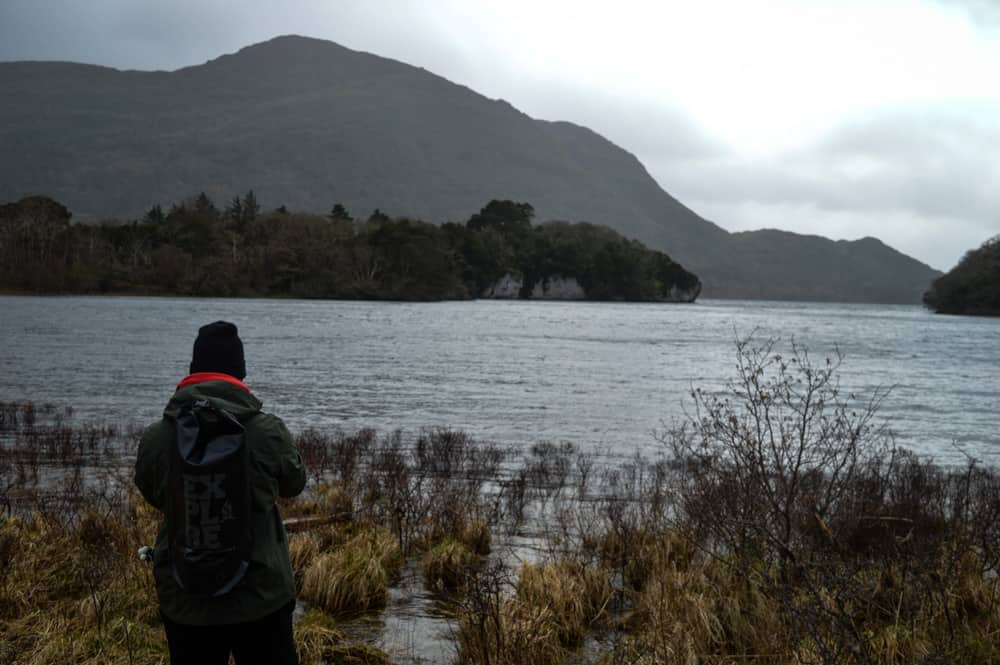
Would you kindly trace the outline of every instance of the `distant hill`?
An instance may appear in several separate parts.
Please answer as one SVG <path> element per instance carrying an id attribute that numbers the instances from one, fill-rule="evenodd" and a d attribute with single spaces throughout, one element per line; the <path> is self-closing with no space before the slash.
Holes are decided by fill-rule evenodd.
<path id="1" fill-rule="evenodd" d="M 466 220 L 487 199 L 530 201 L 540 218 L 603 224 L 666 253 L 703 278 L 705 296 L 892 302 L 916 302 L 938 272 L 871 239 L 847 243 L 772 231 L 731 234 L 695 214 L 661 188 L 634 156 L 586 128 L 569 123 L 534 120 L 503 101 L 489 99 L 419 68 L 315 39 L 281 37 L 199 65 L 172 72 L 123 71 L 69 62 L 0 62 L 0 200 L 15 200 L 26 194 L 46 194 L 66 204 L 78 219 L 139 217 L 154 204 L 179 200 L 203 190 L 220 202 L 251 186 L 265 204 L 326 213 L 336 201 L 360 215 L 375 209 L 436 222 Z"/>
<path id="2" fill-rule="evenodd" d="M 957 266 L 947 273 L 936 279 L 924 296 L 925 304 L 939 313 L 1000 316 L 1000 235 L 985 242 L 980 248 L 968 251 Z"/>

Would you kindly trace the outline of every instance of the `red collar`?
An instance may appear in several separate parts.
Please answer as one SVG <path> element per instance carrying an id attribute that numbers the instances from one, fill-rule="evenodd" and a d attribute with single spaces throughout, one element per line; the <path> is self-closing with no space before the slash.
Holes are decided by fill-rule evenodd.
<path id="1" fill-rule="evenodd" d="M 178 383 L 176 390 L 179 390 L 185 387 L 205 382 L 214 381 L 221 381 L 226 382 L 241 388 L 252 394 L 252 391 L 240 380 L 228 374 L 213 372 L 198 372 L 187 376 Z"/>

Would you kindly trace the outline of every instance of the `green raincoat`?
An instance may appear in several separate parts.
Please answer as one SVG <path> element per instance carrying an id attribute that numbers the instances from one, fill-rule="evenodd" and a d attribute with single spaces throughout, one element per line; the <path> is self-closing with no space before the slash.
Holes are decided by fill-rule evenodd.
<path id="1" fill-rule="evenodd" d="M 195 597 L 183 591 L 174 580 L 168 556 L 168 540 L 165 522 L 161 523 L 154 551 L 154 571 L 161 612 L 174 622 L 189 625 L 218 625 L 253 621 L 278 610 L 296 597 L 286 534 L 275 502 L 278 497 L 293 497 L 301 492 L 306 482 L 304 466 L 288 430 L 278 417 L 261 412 L 261 402 L 239 381 L 225 374 L 193 374 L 182 381 L 164 411 L 165 417 L 145 430 L 139 446 L 135 469 L 135 483 L 146 500 L 163 513 L 167 504 L 169 457 L 175 444 L 174 427 L 170 419 L 179 413 L 181 404 L 190 400 L 205 399 L 236 416 L 244 426 L 250 459 L 251 519 L 253 542 L 250 567 L 242 581 L 229 593 L 217 598 Z"/>

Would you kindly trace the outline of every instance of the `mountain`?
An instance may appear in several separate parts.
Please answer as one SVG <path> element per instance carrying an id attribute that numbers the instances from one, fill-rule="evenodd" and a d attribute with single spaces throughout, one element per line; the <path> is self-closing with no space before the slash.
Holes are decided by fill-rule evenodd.
<path id="1" fill-rule="evenodd" d="M 68 205 L 78 219 L 135 218 L 156 203 L 171 203 L 203 190 L 220 202 L 252 187 L 263 202 L 308 211 L 327 212 L 336 201 L 362 216 L 375 209 L 440 222 L 465 220 L 491 198 L 531 202 L 539 218 L 601 223 L 666 253 L 702 278 L 707 297 L 783 298 L 916 303 L 937 272 L 870 239 L 847 243 L 772 231 L 731 234 L 685 207 L 657 185 L 636 157 L 588 129 L 570 123 L 534 120 L 502 100 L 492 100 L 422 69 L 324 41 L 293 36 L 276 38 L 200 65 L 171 72 L 122 71 L 89 65 L 57 62 L 0 62 L 0 200 L 15 200 L 26 194 L 43 193 Z"/>
<path id="2" fill-rule="evenodd" d="M 924 304 L 939 313 L 1000 316 L 1000 236 L 996 236 L 977 248 L 967 252 L 955 268 L 935 280 L 924 296 Z"/>

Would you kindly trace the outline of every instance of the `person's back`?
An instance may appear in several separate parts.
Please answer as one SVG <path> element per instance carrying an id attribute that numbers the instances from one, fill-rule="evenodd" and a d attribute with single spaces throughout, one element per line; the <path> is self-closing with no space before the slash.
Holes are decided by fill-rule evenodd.
<path id="1" fill-rule="evenodd" d="M 190 375 L 182 380 L 165 408 L 163 418 L 146 429 L 140 443 L 136 464 L 135 483 L 146 500 L 166 515 L 154 548 L 154 575 L 173 665 L 227 663 L 231 652 L 239 665 L 259 663 L 278 665 L 297 662 L 290 623 L 296 595 L 285 532 L 275 502 L 278 497 L 296 496 L 305 486 L 305 473 L 300 456 L 286 427 L 279 418 L 261 411 L 261 401 L 241 382 L 246 373 L 241 343 L 235 326 L 221 321 L 202 327 L 195 343 Z M 208 499 L 223 492 L 222 484 L 212 484 L 212 474 L 198 486 L 186 476 L 178 483 L 178 431 L 185 429 L 177 424 L 200 410 L 232 417 L 247 455 L 245 485 L 249 507 L 244 527 L 249 536 L 245 562 L 230 584 L 208 592 L 185 586 L 185 570 L 197 567 L 204 551 L 177 537 L 192 525 L 167 524 L 197 514 L 203 500 L 207 515 Z M 212 545 L 226 553 L 214 524 L 212 529 L 202 526 L 209 537 L 194 533 L 195 545 Z M 188 486 L 197 488 L 206 498 L 190 492 L 182 496 Z"/>

